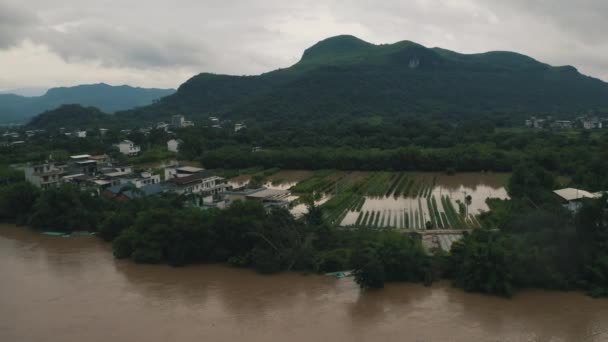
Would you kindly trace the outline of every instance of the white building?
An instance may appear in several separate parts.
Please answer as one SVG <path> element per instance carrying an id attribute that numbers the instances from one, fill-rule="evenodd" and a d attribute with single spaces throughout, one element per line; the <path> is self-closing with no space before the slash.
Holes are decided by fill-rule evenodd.
<path id="1" fill-rule="evenodd" d="M 207 172 L 203 171 L 182 177 L 178 177 L 172 178 L 167 180 L 168 188 L 173 192 L 179 194 L 192 194 L 213 195 L 217 195 L 224 192 L 226 188 L 225 179 Z"/>
<path id="2" fill-rule="evenodd" d="M 237 123 L 234 128 L 234 132 L 237 132 L 241 130 L 246 128 L 247 126 L 243 124 Z"/>
<path id="3" fill-rule="evenodd" d="M 173 117 L 172 115 L 171 126 L 175 128 L 180 128 L 182 127 L 185 120 L 185 117 L 182 115 L 174 115 Z"/>
<path id="4" fill-rule="evenodd" d="M 194 124 L 192 121 L 187 121 L 183 115 L 174 115 L 172 118 L 171 123 L 171 127 L 176 128 L 194 127 Z"/>
<path id="5" fill-rule="evenodd" d="M 177 153 L 179 150 L 179 146 L 184 142 L 180 139 L 172 139 L 167 142 L 167 147 L 168 151 Z"/>
<path id="6" fill-rule="evenodd" d="M 35 186 L 44 189 L 61 184 L 62 178 L 64 174 L 64 170 L 58 167 L 53 163 L 44 163 L 25 167 L 24 171 L 26 180 Z"/>
<path id="7" fill-rule="evenodd" d="M 602 121 L 597 118 L 589 118 L 587 119 L 583 119 L 582 122 L 583 128 L 588 130 L 595 129 L 601 129 L 603 128 L 603 124 Z"/>
<path id="8" fill-rule="evenodd" d="M 563 202 L 563 206 L 575 214 L 582 206 L 583 199 L 591 199 L 601 197 L 601 193 L 593 194 L 584 190 L 577 189 L 573 188 L 567 188 L 563 189 L 555 190 L 554 193 L 561 198 Z"/>
<path id="9" fill-rule="evenodd" d="M 121 153 L 125 155 L 132 156 L 138 155 L 141 151 L 141 150 L 140 146 L 134 144 L 132 141 L 128 140 L 123 140 L 118 144 L 116 145 Z"/>
<path id="10" fill-rule="evenodd" d="M 163 122 L 158 122 L 156 126 L 156 129 L 162 130 L 166 132 L 169 130 L 169 126 L 168 124 Z"/>
<path id="11" fill-rule="evenodd" d="M 99 132 L 101 136 L 105 136 L 108 131 L 108 129 L 103 128 L 99 128 Z"/>
<path id="12" fill-rule="evenodd" d="M 85 138 L 87 137 L 87 133 L 86 131 L 82 131 L 78 130 L 74 132 L 74 135 L 78 138 Z"/>
<path id="13" fill-rule="evenodd" d="M 156 174 L 152 174 L 151 172 L 142 172 L 139 177 L 133 178 L 122 178 L 121 180 L 121 184 L 132 183 L 138 189 L 148 185 L 154 184 L 158 184 L 161 182 L 160 175 Z"/>
<path id="14" fill-rule="evenodd" d="M 193 175 L 204 171 L 204 169 L 195 167 L 187 166 L 171 166 L 173 167 L 169 167 L 165 168 L 165 173 L 164 177 L 165 181 L 167 181 L 174 178 L 179 178 Z"/>

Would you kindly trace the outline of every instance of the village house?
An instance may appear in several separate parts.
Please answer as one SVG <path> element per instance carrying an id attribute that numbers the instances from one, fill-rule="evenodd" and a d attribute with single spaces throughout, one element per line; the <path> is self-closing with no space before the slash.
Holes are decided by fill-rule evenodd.
<path id="1" fill-rule="evenodd" d="M 587 130 L 598 129 L 602 129 L 603 127 L 603 123 L 600 119 L 593 117 L 595 118 L 585 118 L 581 119 L 581 121 L 583 128 Z"/>
<path id="2" fill-rule="evenodd" d="M 192 194 L 213 195 L 217 195 L 224 192 L 226 188 L 225 179 L 215 175 L 208 171 L 202 171 L 187 176 L 168 178 L 166 184 L 168 190 L 178 194 Z"/>
<path id="3" fill-rule="evenodd" d="M 63 168 L 57 167 L 52 161 L 47 163 L 40 164 L 34 165 L 29 165 L 24 168 L 25 179 L 30 183 L 39 188 L 46 189 L 51 187 L 60 185 L 64 174 Z"/>
<path id="4" fill-rule="evenodd" d="M 110 199 L 113 199 L 119 202 L 124 202 L 138 198 L 162 194 L 166 191 L 165 187 L 161 184 L 152 184 L 146 185 L 140 188 L 135 188 L 131 183 L 126 183 L 124 184 L 116 185 L 108 188 L 103 191 L 103 196 Z"/>
<path id="5" fill-rule="evenodd" d="M 121 153 L 128 156 L 134 156 L 138 155 L 141 151 L 141 150 L 140 146 L 134 144 L 132 141 L 128 140 L 123 140 L 118 144 L 116 145 Z"/>
<path id="6" fill-rule="evenodd" d="M 191 121 L 185 120 L 185 117 L 182 115 L 174 115 L 172 118 L 171 123 L 171 127 L 174 128 L 180 128 L 193 127 L 194 123 Z"/>
<path id="7" fill-rule="evenodd" d="M 574 213 L 578 212 L 582 206 L 585 199 L 591 199 L 601 197 L 601 193 L 591 193 L 587 191 L 573 188 L 566 188 L 562 189 L 556 190 L 553 192 L 560 198 L 562 202 L 564 207 Z"/>
<path id="8" fill-rule="evenodd" d="M 237 132 L 241 130 L 246 128 L 247 126 L 243 124 L 239 123 L 237 123 L 234 128 L 234 132 Z"/>
<path id="9" fill-rule="evenodd" d="M 167 142 L 167 147 L 168 151 L 177 153 L 178 151 L 179 153 L 179 146 L 184 142 L 180 139 L 172 139 Z"/>
<path id="10" fill-rule="evenodd" d="M 172 166 L 165 168 L 164 180 L 168 180 L 173 178 L 177 178 L 189 176 L 198 173 L 205 171 L 203 168 L 194 167 L 190 166 L 183 166 L 175 165 L 177 166 Z"/>
<path id="11" fill-rule="evenodd" d="M 551 128 L 556 129 L 572 129 L 573 127 L 574 126 L 572 121 L 564 120 L 559 120 L 555 121 L 550 124 Z"/>
<path id="12" fill-rule="evenodd" d="M 227 205 L 239 200 L 241 201 L 250 200 L 257 201 L 261 203 L 268 209 L 277 207 L 282 208 L 289 208 L 289 198 L 291 194 L 289 191 L 277 189 L 268 189 L 262 186 L 261 188 L 249 189 L 248 188 L 236 191 L 227 191 L 222 195 L 226 198 Z"/>
<path id="13" fill-rule="evenodd" d="M 83 155 L 78 155 L 70 156 L 70 161 L 68 165 L 68 169 L 67 172 L 73 174 L 78 174 L 93 175 L 97 172 L 98 162 L 95 160 L 91 159 L 91 155 L 85 154 Z"/>
<path id="14" fill-rule="evenodd" d="M 153 184 L 158 184 L 161 182 L 160 175 L 154 174 L 150 172 L 142 172 L 136 177 L 121 178 L 120 182 L 123 184 L 129 183 L 133 184 L 137 188 L 142 188 L 145 186 Z"/>
<path id="15" fill-rule="evenodd" d="M 156 126 L 156 129 L 165 131 L 166 133 L 169 129 L 169 125 L 167 123 L 163 122 L 158 122 Z"/>

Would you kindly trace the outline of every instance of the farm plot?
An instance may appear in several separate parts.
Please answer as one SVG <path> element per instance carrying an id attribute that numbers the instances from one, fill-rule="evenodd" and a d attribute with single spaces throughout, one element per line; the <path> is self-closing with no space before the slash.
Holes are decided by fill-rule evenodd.
<path id="1" fill-rule="evenodd" d="M 428 229 L 467 229 L 479 227 L 478 214 L 486 209 L 485 200 L 491 197 L 508 198 L 503 183 L 488 182 L 488 175 L 480 174 L 478 185 L 471 182 L 472 175 L 466 174 L 468 184 L 457 184 L 457 176 L 450 177 L 438 174 L 415 174 L 384 172 L 375 172 L 370 174 L 360 183 L 358 188 L 327 206 L 331 213 L 327 214 L 333 222 L 343 227 L 360 228 Z M 500 174 L 501 180 L 506 178 Z M 465 200 L 469 195 L 469 201 Z"/>

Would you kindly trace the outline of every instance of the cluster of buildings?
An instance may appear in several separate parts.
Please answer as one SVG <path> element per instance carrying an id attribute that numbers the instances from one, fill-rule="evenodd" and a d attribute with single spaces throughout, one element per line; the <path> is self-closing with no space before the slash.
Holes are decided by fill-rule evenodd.
<path id="1" fill-rule="evenodd" d="M 156 129 L 160 129 L 169 132 L 171 128 L 172 129 L 178 129 L 190 127 L 194 127 L 194 122 L 192 121 L 186 120 L 185 116 L 183 115 L 173 115 L 170 123 L 162 122 L 157 123 L 156 128 Z"/>
<path id="2" fill-rule="evenodd" d="M 525 121 L 525 126 L 529 128 L 540 129 L 566 129 L 581 128 L 589 130 L 596 129 L 601 129 L 608 126 L 608 120 L 596 117 L 580 117 L 573 121 L 569 120 L 556 120 L 551 116 L 544 117 L 544 118 L 533 116 Z"/>
<path id="3" fill-rule="evenodd" d="M 244 186 L 237 187 L 228 184 L 225 178 L 219 176 L 213 172 L 199 167 L 174 165 L 166 167 L 158 174 L 151 171 L 136 172 L 131 166 L 114 164 L 112 160 L 106 155 L 93 155 L 84 154 L 71 156 L 67 162 L 59 163 L 50 161 L 43 163 L 24 166 L 25 180 L 42 189 L 47 189 L 67 183 L 78 185 L 81 189 L 90 191 L 118 201 L 128 201 L 135 198 L 170 193 L 185 196 L 189 205 L 201 208 L 225 208 L 235 201 L 240 200 L 251 200 L 260 202 L 267 208 L 278 207 L 289 208 L 290 192 L 285 190 L 269 189 L 262 187 L 251 189 Z"/>

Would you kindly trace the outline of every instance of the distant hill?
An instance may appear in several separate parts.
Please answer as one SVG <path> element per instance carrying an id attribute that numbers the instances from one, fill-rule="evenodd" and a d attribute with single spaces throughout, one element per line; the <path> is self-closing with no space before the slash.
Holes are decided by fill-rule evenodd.
<path id="1" fill-rule="evenodd" d="M 127 86 L 113 86 L 102 84 L 82 85 L 71 87 L 51 88 L 44 95 L 35 97 L 27 97 L 11 94 L 0 94 L 0 123 L 27 122 L 30 118 L 42 112 L 54 109 L 64 104 L 79 104 L 83 106 L 93 106 L 109 113 L 149 105 L 161 98 L 176 92 L 172 89 L 150 89 Z"/>
<path id="2" fill-rule="evenodd" d="M 75 104 L 70 105 L 63 105 L 55 109 L 41 113 L 32 119 L 25 127 L 29 129 L 39 129 L 56 130 L 63 127 L 67 129 L 75 129 L 79 128 L 84 129 L 88 128 L 101 127 L 105 126 L 113 121 L 114 116 L 102 112 L 98 109 L 93 107 L 85 107 Z"/>
<path id="3" fill-rule="evenodd" d="M 517 53 L 500 51 L 476 54 L 463 54 L 439 48 L 429 48 L 407 41 L 383 45 L 374 45 L 352 36 L 338 36 L 321 41 L 305 51 L 300 61 L 289 68 L 276 70 L 257 76 L 233 76 L 204 73 L 195 76 L 180 86 L 177 92 L 152 105 L 121 113 L 132 120 L 152 122 L 166 120 L 174 113 L 182 113 L 193 119 L 202 118 L 211 115 L 237 119 L 276 120 L 324 120 L 328 115 L 344 117 L 377 115 L 384 116 L 439 114 L 457 118 L 461 115 L 507 115 L 519 119 L 526 115 L 542 113 L 570 116 L 591 110 L 608 112 L 608 84 L 598 79 L 582 75 L 572 66 L 554 67 Z"/>

